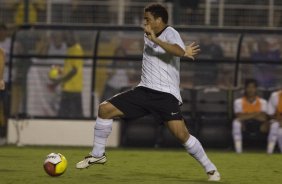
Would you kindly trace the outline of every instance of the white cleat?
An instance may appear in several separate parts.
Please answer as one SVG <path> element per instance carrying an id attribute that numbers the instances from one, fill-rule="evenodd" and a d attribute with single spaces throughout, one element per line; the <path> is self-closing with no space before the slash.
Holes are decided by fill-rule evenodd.
<path id="1" fill-rule="evenodd" d="M 211 171 L 207 173 L 208 177 L 208 181 L 220 181 L 221 177 L 220 179 L 220 173 L 216 170 L 212 171 Z"/>
<path id="2" fill-rule="evenodd" d="M 76 166 L 77 169 L 83 169 L 87 168 L 92 165 L 97 164 L 105 164 L 107 160 L 105 153 L 103 156 L 99 157 L 95 157 L 91 155 L 85 157 L 85 159 L 77 163 Z"/>

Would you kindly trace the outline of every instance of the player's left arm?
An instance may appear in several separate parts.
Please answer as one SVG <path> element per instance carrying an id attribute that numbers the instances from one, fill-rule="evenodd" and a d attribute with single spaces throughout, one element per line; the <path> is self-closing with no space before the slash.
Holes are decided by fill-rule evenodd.
<path id="1" fill-rule="evenodd" d="M 4 90 L 5 89 L 5 85 L 4 78 L 3 79 L 4 75 L 5 59 L 5 55 L 4 51 L 0 48 L 0 90 Z"/>
<path id="2" fill-rule="evenodd" d="M 200 50 L 199 47 L 199 45 L 195 45 L 194 41 L 192 44 L 191 44 L 185 47 L 185 51 L 182 47 L 175 43 L 170 43 L 162 40 L 157 37 L 156 36 L 154 32 L 149 25 L 148 25 L 144 27 L 144 30 L 148 38 L 152 41 L 157 44 L 161 47 L 166 51 L 171 54 L 180 57 L 186 57 L 190 58 L 194 60 L 194 56 L 197 55 Z"/>
<path id="3" fill-rule="evenodd" d="M 185 50 L 184 50 L 177 44 L 172 44 L 161 40 L 157 38 L 153 39 L 155 40 L 151 40 L 154 42 L 164 49 L 167 52 L 175 56 L 181 57 L 185 55 Z"/>

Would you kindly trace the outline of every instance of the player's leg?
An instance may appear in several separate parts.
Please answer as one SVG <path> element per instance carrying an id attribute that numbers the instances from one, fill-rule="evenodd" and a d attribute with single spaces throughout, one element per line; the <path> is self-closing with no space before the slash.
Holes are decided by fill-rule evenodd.
<path id="1" fill-rule="evenodd" d="M 166 123 L 166 124 L 170 131 L 183 145 L 186 148 L 187 152 L 199 162 L 205 170 L 209 177 L 209 180 L 218 181 L 220 180 L 220 176 L 215 166 L 210 160 L 207 156 L 200 142 L 194 136 L 189 134 L 188 130 L 186 127 L 184 120 L 171 120 L 167 122 Z"/>
<path id="2" fill-rule="evenodd" d="M 242 125 L 240 121 L 236 119 L 235 119 L 232 124 L 232 132 L 234 144 L 235 150 L 237 153 L 241 153 L 242 151 Z"/>
<path id="3" fill-rule="evenodd" d="M 94 145 L 92 151 L 89 156 L 85 157 L 85 159 L 76 164 L 76 168 L 82 169 L 88 167 L 93 164 L 102 164 L 106 162 L 105 149 L 107 140 L 112 130 L 113 118 L 125 116 L 127 118 L 134 118 L 141 117 L 149 113 L 143 109 L 142 104 L 146 99 L 146 95 L 139 89 L 136 88 L 129 91 L 120 94 L 115 96 L 107 101 L 104 102 L 99 105 L 98 115 L 94 129 Z"/>
<path id="4" fill-rule="evenodd" d="M 81 161 L 76 164 L 76 168 L 81 169 L 87 168 L 88 167 L 94 164 L 104 164 L 107 160 L 106 156 L 105 155 L 105 149 L 107 140 L 112 130 L 112 126 L 113 120 L 112 118 L 122 116 L 123 114 L 122 112 L 110 103 L 108 102 L 104 102 L 99 105 L 98 115 L 94 128 L 94 139 L 93 148 L 89 155 L 87 156 Z"/>
<path id="5" fill-rule="evenodd" d="M 105 152 L 105 148 L 107 140 L 112 130 L 112 128 L 113 118 L 120 117 L 124 115 L 124 113 L 122 112 L 109 102 L 105 101 L 99 105 L 98 114 L 98 115 L 94 129 L 94 145 L 92 150 L 91 155 L 98 158 L 102 157 Z"/>
<path id="6" fill-rule="evenodd" d="M 268 154 L 272 154 L 274 150 L 278 137 L 279 129 L 279 122 L 278 122 L 275 120 L 271 120 L 270 130 L 269 132 L 268 139 L 267 152 Z"/>
<path id="7" fill-rule="evenodd" d="M 201 144 L 194 136 L 190 135 L 186 126 L 180 109 L 179 102 L 172 94 L 167 93 L 163 93 L 152 93 L 150 98 L 154 99 L 151 105 L 152 109 L 151 110 L 155 113 L 159 115 L 170 131 L 183 145 L 186 149 L 188 153 L 198 161 L 203 167 L 208 175 L 210 181 L 220 181 L 220 175 L 217 170 L 214 164 L 210 161 L 205 152 Z"/>

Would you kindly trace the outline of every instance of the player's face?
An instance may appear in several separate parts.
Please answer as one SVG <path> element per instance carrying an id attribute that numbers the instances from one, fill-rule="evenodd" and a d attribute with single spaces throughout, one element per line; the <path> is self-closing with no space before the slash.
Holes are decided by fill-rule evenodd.
<path id="1" fill-rule="evenodd" d="M 154 32 L 155 32 L 158 25 L 158 21 L 159 23 L 158 19 L 160 18 L 155 19 L 153 15 L 152 16 L 151 12 L 145 12 L 144 15 L 144 26 L 145 26 L 149 25 L 152 29 Z"/>
<path id="2" fill-rule="evenodd" d="M 251 83 L 251 84 L 248 85 L 245 90 L 246 90 L 246 94 L 248 97 L 252 97 L 256 96 L 257 92 L 257 88 L 256 85 Z"/>

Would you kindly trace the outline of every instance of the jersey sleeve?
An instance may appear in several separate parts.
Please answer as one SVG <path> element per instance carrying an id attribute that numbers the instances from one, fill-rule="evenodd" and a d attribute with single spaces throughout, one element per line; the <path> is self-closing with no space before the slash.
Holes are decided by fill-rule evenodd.
<path id="1" fill-rule="evenodd" d="M 173 29 L 169 29 L 167 33 L 166 34 L 166 38 L 167 42 L 173 44 L 177 44 L 179 46 L 184 50 L 185 50 L 185 45 L 183 41 L 180 36 L 180 35 L 177 31 Z"/>
<path id="2" fill-rule="evenodd" d="M 272 93 L 272 94 L 268 102 L 268 106 L 267 109 L 268 107 L 267 111 L 268 115 L 274 115 L 276 111 L 277 101 L 277 99 L 275 93 Z"/>
<path id="3" fill-rule="evenodd" d="M 242 108 L 241 99 L 236 99 L 234 102 L 233 109 L 234 107 L 234 112 L 235 114 L 240 113 L 242 112 Z"/>

